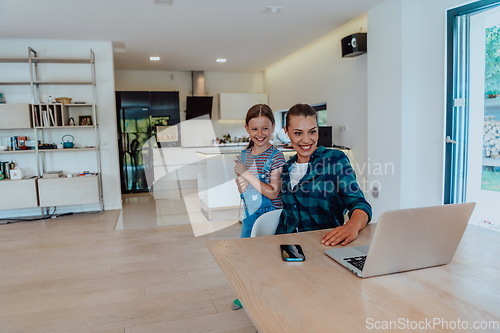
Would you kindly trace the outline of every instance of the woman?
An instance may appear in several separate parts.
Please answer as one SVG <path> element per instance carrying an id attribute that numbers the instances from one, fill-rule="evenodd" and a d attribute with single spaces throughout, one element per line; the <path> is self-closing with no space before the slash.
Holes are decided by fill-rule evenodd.
<path id="1" fill-rule="evenodd" d="M 317 146 L 318 136 L 317 112 L 310 106 L 305 104 L 296 104 L 287 113 L 285 131 L 297 153 L 283 166 L 282 181 L 282 196 L 284 207 L 276 233 L 279 234 L 333 228 L 333 231 L 327 232 L 322 239 L 322 243 L 329 246 L 334 246 L 340 244 L 345 245 L 356 239 L 360 230 L 364 228 L 371 218 L 372 211 L 370 205 L 366 200 L 356 180 L 355 174 L 346 155 L 341 151 Z M 349 220 L 344 223 L 344 216 L 345 212 L 349 212 Z"/>

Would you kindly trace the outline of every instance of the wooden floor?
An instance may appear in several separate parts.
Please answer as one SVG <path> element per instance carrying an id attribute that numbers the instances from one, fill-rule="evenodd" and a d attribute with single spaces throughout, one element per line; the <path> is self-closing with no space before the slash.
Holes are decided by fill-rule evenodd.
<path id="1" fill-rule="evenodd" d="M 0 225 L 0 332 L 106 332 L 110 333 L 169 332 L 254 333 L 255 329 L 244 310 L 232 311 L 231 305 L 234 295 L 222 272 L 209 252 L 205 244 L 207 240 L 239 237 L 240 224 L 200 237 L 194 237 L 190 225 L 161 227 L 132 230 L 114 230 L 120 211 L 108 211 L 101 214 L 79 214 L 42 221 Z"/>

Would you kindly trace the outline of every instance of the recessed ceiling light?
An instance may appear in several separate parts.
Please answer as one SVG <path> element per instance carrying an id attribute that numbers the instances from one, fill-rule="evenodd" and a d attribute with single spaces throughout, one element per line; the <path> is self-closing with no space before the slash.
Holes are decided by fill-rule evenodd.
<path id="1" fill-rule="evenodd" d="M 224 58 L 219 58 L 215 60 L 217 61 L 216 62 L 220 63 L 224 63 L 228 60 Z"/>
<path id="2" fill-rule="evenodd" d="M 155 5 L 165 5 L 169 6 L 173 5 L 173 0 L 154 0 Z"/>
<path id="3" fill-rule="evenodd" d="M 160 57 L 156 56 L 151 56 L 150 59 L 152 61 L 159 61 L 160 59 Z"/>
<path id="4" fill-rule="evenodd" d="M 278 14 L 283 8 L 284 7 L 274 6 L 267 6 L 265 10 L 264 9 L 264 13 Z"/>

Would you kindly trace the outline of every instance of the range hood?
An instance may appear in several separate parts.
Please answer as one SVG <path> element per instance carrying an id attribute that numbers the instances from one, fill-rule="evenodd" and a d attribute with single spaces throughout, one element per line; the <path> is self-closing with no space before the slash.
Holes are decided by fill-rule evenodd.
<path id="1" fill-rule="evenodd" d="M 212 107 L 213 101 L 213 96 L 205 96 L 205 79 L 203 71 L 192 71 L 192 96 L 187 96 L 186 109 L 186 120 L 200 117 L 208 115 L 209 118 L 211 118 Z"/>
<path id="2" fill-rule="evenodd" d="M 204 72 L 202 71 L 192 71 L 192 96 L 205 96 L 205 81 Z"/>

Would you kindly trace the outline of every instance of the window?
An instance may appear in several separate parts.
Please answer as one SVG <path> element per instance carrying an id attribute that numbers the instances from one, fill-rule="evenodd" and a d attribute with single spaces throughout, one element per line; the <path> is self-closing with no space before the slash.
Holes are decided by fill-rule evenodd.
<path id="1" fill-rule="evenodd" d="M 311 108 L 312 107 L 317 111 L 318 119 L 318 126 L 326 126 L 327 124 L 327 106 L 326 102 L 322 103 L 316 104 L 311 104 Z M 281 123 L 283 124 L 283 128 L 286 124 L 286 118 L 287 110 L 282 110 L 281 113 Z"/>

